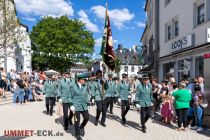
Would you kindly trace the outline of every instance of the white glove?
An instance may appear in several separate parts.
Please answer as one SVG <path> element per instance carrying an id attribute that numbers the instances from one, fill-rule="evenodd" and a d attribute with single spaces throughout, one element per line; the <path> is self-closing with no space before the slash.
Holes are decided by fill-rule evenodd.
<path id="1" fill-rule="evenodd" d="M 73 106 L 71 106 L 70 109 L 74 114 L 75 112 L 75 107 Z"/>
<path id="2" fill-rule="evenodd" d="M 138 104 L 136 104 L 136 108 L 139 109 L 142 107 Z"/>
<path id="3" fill-rule="evenodd" d="M 128 98 L 131 99 L 131 95 L 128 95 Z"/>
<path id="4" fill-rule="evenodd" d="M 118 102 L 121 103 L 121 99 L 119 98 L 118 97 Z"/>
<path id="5" fill-rule="evenodd" d="M 151 107 L 152 106 L 155 104 L 151 103 Z"/>
<path id="6" fill-rule="evenodd" d="M 62 99 L 59 99 L 59 102 L 62 103 Z"/>
<path id="7" fill-rule="evenodd" d="M 93 105 L 95 103 L 95 99 L 92 99 L 91 102 Z"/>

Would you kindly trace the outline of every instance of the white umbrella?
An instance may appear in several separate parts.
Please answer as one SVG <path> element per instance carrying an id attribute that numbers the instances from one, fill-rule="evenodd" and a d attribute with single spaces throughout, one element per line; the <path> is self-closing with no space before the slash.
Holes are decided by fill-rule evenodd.
<path id="1" fill-rule="evenodd" d="M 45 72 L 45 73 L 49 73 L 58 74 L 58 72 L 53 70 L 48 70 L 46 71 Z"/>

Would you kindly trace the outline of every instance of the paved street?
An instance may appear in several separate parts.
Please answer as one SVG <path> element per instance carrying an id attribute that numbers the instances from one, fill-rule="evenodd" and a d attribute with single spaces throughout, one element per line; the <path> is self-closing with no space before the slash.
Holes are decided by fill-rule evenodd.
<path id="1" fill-rule="evenodd" d="M 28 103 L 22 106 L 19 106 L 12 104 L 0 106 L 0 112 L 1 116 L 0 123 L 1 132 L 0 133 L 0 140 L 61 140 L 72 140 L 75 138 L 73 137 L 74 131 L 73 126 L 71 126 L 69 131 L 65 132 L 62 126 L 62 118 L 55 114 L 52 117 L 44 114 L 45 107 L 44 106 L 44 102 L 35 102 L 33 103 Z M 90 120 L 87 125 L 86 129 L 86 134 L 83 140 L 138 140 L 142 139 L 159 140 L 210 140 L 210 133 L 199 134 L 194 131 L 190 130 L 183 132 L 178 132 L 172 127 L 163 126 L 163 124 L 158 122 L 153 122 L 151 119 L 147 124 L 147 133 L 143 134 L 139 126 L 139 116 L 138 112 L 134 111 L 128 112 L 127 118 L 128 122 L 126 128 L 120 124 L 120 108 L 117 106 L 115 106 L 114 111 L 115 115 L 107 115 L 107 122 L 106 120 L 107 127 L 105 128 L 99 125 L 100 126 L 95 127 L 94 124 L 95 107 L 90 108 Z M 57 131 L 64 133 L 64 136 L 43 136 L 21 137 L 14 137 L 16 138 L 8 137 L 4 137 L 4 130 L 33 130 L 37 133 L 37 130 L 52 130 L 54 135 Z"/>

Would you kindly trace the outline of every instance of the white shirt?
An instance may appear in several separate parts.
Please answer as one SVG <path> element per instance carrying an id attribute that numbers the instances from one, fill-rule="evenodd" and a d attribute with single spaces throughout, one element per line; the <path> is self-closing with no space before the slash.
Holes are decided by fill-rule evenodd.
<path id="1" fill-rule="evenodd" d="M 78 82 L 79 87 L 81 88 L 83 86 Z"/>

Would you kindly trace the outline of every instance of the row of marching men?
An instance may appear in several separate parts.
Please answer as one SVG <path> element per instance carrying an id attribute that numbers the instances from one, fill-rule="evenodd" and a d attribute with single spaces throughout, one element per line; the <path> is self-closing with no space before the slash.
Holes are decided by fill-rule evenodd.
<path id="1" fill-rule="evenodd" d="M 74 124 L 76 135 L 76 140 L 81 140 L 85 133 L 85 127 L 89 119 L 89 114 L 88 109 L 91 104 L 96 104 L 96 108 L 95 125 L 96 127 L 99 123 L 104 127 L 106 127 L 106 115 L 109 104 L 110 106 L 110 114 L 113 114 L 113 103 L 115 98 L 117 97 L 118 101 L 121 105 L 121 121 L 124 126 L 126 123 L 126 115 L 130 109 L 129 97 L 130 95 L 130 87 L 131 85 L 128 80 L 128 76 L 125 74 L 122 75 L 122 80 L 117 79 L 113 80 L 111 73 L 108 80 L 104 80 L 102 70 L 98 70 L 94 78 L 85 74 L 77 75 L 73 80 L 69 73 L 65 73 L 61 79 L 57 81 L 53 81 L 52 76 L 48 76 L 48 80 L 44 83 L 44 87 L 43 91 L 44 95 L 45 93 L 47 114 L 52 115 L 55 102 L 57 97 L 59 102 L 61 102 L 63 106 L 63 113 L 64 129 L 68 131 L 68 124 L 72 125 L 72 119 L 74 120 Z M 141 108 L 141 114 L 140 112 L 142 131 L 146 133 L 146 129 L 145 122 L 149 119 L 151 112 L 151 108 L 153 99 L 152 92 L 152 86 L 149 82 L 149 77 L 145 76 L 142 77 L 142 82 L 138 84 L 136 90 L 136 94 L 135 103 L 137 108 Z M 80 118 L 82 114 L 83 120 L 80 124 Z M 90 80 L 86 82 L 86 78 L 89 78 Z M 70 112 L 68 111 L 70 107 Z"/>

